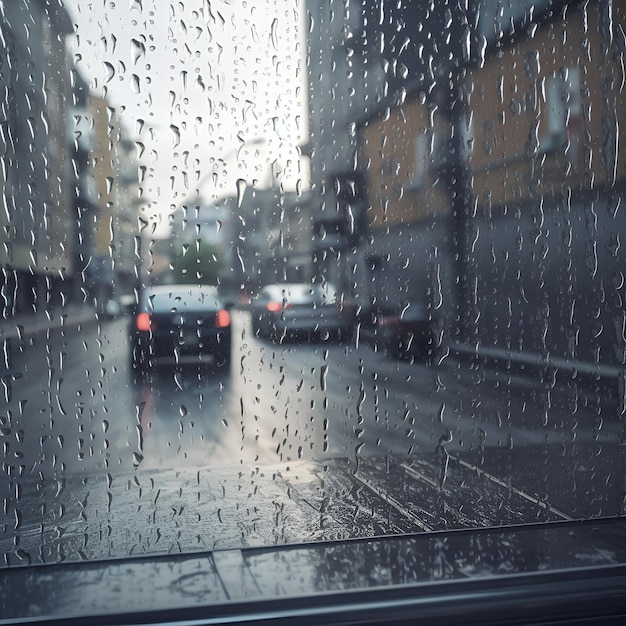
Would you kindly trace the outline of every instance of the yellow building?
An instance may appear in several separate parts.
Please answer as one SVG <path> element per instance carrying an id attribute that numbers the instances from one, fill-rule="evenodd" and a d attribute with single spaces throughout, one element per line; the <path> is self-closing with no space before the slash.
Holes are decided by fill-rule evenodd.
<path id="1" fill-rule="evenodd" d="M 361 165 L 367 172 L 367 189 L 369 201 L 368 221 L 370 229 L 374 230 L 427 220 L 446 212 L 449 206 L 448 193 L 438 177 L 432 162 L 441 154 L 439 149 L 442 139 L 449 134 L 449 126 L 439 113 L 431 116 L 423 95 L 418 93 L 400 106 L 387 108 L 363 125 L 361 137 Z"/>
<path id="2" fill-rule="evenodd" d="M 496 207 L 513 203 L 523 203 L 543 196 L 582 191 L 612 185 L 626 177 L 626 159 L 618 159 L 618 149 L 626 140 L 623 118 L 626 111 L 626 91 L 623 86 L 623 51 L 620 41 L 626 27 L 626 6 L 613 2 L 611 20 L 605 19 L 597 3 L 588 3 L 580 9 L 573 6 L 545 25 L 507 45 L 505 40 L 500 51 L 487 59 L 483 66 L 469 69 L 467 81 L 470 86 L 471 132 L 473 143 L 469 164 L 473 182 L 473 192 L 479 206 Z"/>
<path id="3" fill-rule="evenodd" d="M 370 229 L 411 223 L 444 213 L 450 208 L 450 193 L 438 174 L 453 131 L 461 135 L 466 147 L 458 157 L 466 157 L 472 184 L 471 206 L 496 206 L 533 200 L 546 195 L 586 190 L 614 184 L 626 178 L 626 159 L 619 159 L 618 149 L 626 140 L 626 131 L 622 119 L 626 109 L 626 90 L 623 86 L 623 52 L 619 36 L 626 28 L 626 7 L 617 3 L 612 4 L 612 16 L 603 20 L 598 3 L 588 3 L 581 9 L 573 4 L 556 17 L 509 38 L 503 38 L 482 63 L 463 67 L 464 92 L 469 94 L 462 118 L 451 120 L 433 101 L 428 85 L 421 86 L 402 103 L 389 106 L 363 124 L 361 134 L 361 166 L 367 173 Z"/>

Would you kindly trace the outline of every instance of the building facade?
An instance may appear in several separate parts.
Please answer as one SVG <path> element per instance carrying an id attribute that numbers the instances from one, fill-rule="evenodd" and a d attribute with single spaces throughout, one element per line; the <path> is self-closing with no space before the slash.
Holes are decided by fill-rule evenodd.
<path id="1" fill-rule="evenodd" d="M 306 152 L 310 154 L 312 191 L 311 210 L 314 267 L 318 275 L 349 289 L 363 310 L 370 308 L 377 292 L 371 278 L 385 259 L 387 242 L 380 241 L 381 249 L 372 248 L 370 239 L 379 224 L 372 216 L 372 211 L 387 211 L 379 206 L 373 210 L 367 194 L 378 184 L 369 180 L 372 171 L 359 145 L 364 122 L 384 114 L 391 103 L 400 101 L 417 85 L 433 85 L 436 71 L 443 71 L 451 59 L 464 58 L 461 33 L 468 31 L 468 16 L 461 10 L 450 11 L 447 3 L 417 3 L 406 0 L 385 4 L 375 0 L 333 0 L 325 3 L 307 2 L 309 25 L 308 44 L 309 119 L 310 141 Z M 433 67 L 432 58 L 444 59 L 440 67 Z"/>
<path id="2" fill-rule="evenodd" d="M 612 2 L 523 2 L 510 14 L 499 13 L 492 2 L 483 2 L 471 22 L 478 26 L 470 38 L 473 52 L 446 77 L 442 96 L 441 85 L 417 84 L 402 98 L 396 98 L 360 124 L 360 158 L 367 182 L 369 240 L 367 253 L 373 303 L 426 299 L 443 344 L 490 357 L 513 353 L 525 361 L 581 364 L 590 371 L 617 371 L 625 362 L 622 250 L 626 224 L 619 212 L 625 201 L 626 167 L 618 155 L 625 138 L 619 120 L 625 108 L 623 81 L 625 10 Z"/>
<path id="3" fill-rule="evenodd" d="M 77 243 L 76 268 L 80 273 L 81 289 L 85 299 L 101 310 L 109 299 L 131 294 L 140 284 L 141 249 L 137 219 L 141 204 L 138 176 L 138 164 L 134 142 L 129 140 L 119 115 L 107 99 L 91 93 L 84 79 L 76 72 L 73 102 L 68 119 L 68 137 L 73 150 L 71 174 L 75 188 L 74 200 L 76 219 L 75 227 Z"/>
<path id="4" fill-rule="evenodd" d="M 52 302 L 67 300 L 70 282 L 65 282 L 73 276 L 71 227 L 74 217 L 72 208 L 68 145 L 66 139 L 67 98 L 69 91 L 69 71 L 64 40 L 71 33 L 71 24 L 67 13 L 59 1 L 28 0 L 24 2 L 4 4 L 0 12 L 1 44 L 4 49 L 0 51 L 0 124 L 2 129 L 0 144 L 2 209 L 0 213 L 0 260 L 2 287 L 2 313 L 7 316 L 15 313 L 43 310 Z M 31 25 L 28 31 L 22 27 L 24 23 Z"/>
<path id="5" fill-rule="evenodd" d="M 481 65 L 470 68 L 467 76 L 471 150 L 467 154 L 473 210 L 469 234 L 468 278 L 475 286 L 470 304 L 473 313 L 467 335 L 472 345 L 495 345 L 544 357 L 555 357 L 596 366 L 623 366 L 626 353 L 624 326 L 623 255 L 620 244 L 626 235 L 626 222 L 618 211 L 626 199 L 626 163 L 618 156 L 626 137 L 620 118 L 626 110 L 626 95 L 623 87 L 624 39 L 626 11 L 621 3 L 573 2 L 547 13 L 536 28 L 531 22 L 520 36 L 510 37 Z"/>

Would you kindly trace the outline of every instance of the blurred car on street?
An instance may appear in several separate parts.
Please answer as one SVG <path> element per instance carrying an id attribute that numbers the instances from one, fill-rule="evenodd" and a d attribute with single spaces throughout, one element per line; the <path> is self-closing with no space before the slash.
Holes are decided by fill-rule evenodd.
<path id="1" fill-rule="evenodd" d="M 176 364 L 203 363 L 221 366 L 229 364 L 231 355 L 231 325 L 230 314 L 218 294 L 216 287 L 210 286 L 176 285 L 161 285 L 143 289 L 139 304 L 131 322 L 131 365 L 136 374 L 143 374 L 148 367 L 164 363 Z"/>
<path id="2" fill-rule="evenodd" d="M 324 285 L 300 283 L 270 284 L 263 288 L 252 304 L 252 322 L 254 335 L 276 340 L 288 337 L 305 337 L 309 339 L 316 337 L 323 339 L 333 338 L 344 340 L 352 336 L 355 318 L 355 308 L 349 298 L 340 290 L 330 283 Z"/>
<path id="3" fill-rule="evenodd" d="M 391 307 L 384 307 L 375 315 L 375 330 L 376 344 L 384 348 L 390 356 L 397 358 L 428 358 L 432 350 L 433 341 L 432 322 L 426 304 L 414 302 L 407 302 Z"/>

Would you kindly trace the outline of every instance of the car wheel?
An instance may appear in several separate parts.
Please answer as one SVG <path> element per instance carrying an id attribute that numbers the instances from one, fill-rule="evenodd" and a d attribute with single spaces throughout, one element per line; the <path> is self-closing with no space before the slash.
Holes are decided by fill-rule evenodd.
<path id="1" fill-rule="evenodd" d="M 253 314 L 252 319 L 252 332 L 255 337 L 257 337 L 261 338 L 263 334 L 261 326 L 260 321 L 257 316 Z"/>
<path id="2" fill-rule="evenodd" d="M 230 365 L 231 359 L 231 352 L 230 350 L 216 354 L 215 363 L 218 368 L 226 368 Z"/>
<path id="3" fill-rule="evenodd" d="M 406 349 L 403 338 L 393 333 L 385 333 L 381 338 L 382 346 L 387 356 L 393 359 L 401 359 L 405 353 Z"/>
<path id="4" fill-rule="evenodd" d="M 337 331 L 337 341 L 341 344 L 351 343 L 354 338 L 355 329 L 351 326 L 347 326 L 349 327 L 342 328 Z"/>
<path id="5" fill-rule="evenodd" d="M 145 378 L 149 364 L 147 355 L 143 349 L 137 346 L 133 346 L 131 350 L 130 361 L 130 369 L 133 376 L 137 381 Z"/>

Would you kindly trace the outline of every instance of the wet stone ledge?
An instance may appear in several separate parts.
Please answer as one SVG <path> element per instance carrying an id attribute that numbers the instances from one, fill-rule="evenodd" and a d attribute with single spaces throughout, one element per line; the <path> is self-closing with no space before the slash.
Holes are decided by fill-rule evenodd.
<path id="1" fill-rule="evenodd" d="M 567 572 L 584 572 L 593 577 L 605 569 L 626 568 L 626 520 L 615 518 L 590 522 L 563 522 L 499 529 L 465 530 L 301 545 L 227 550 L 199 554 L 128 558 L 115 560 L 12 568 L 0 572 L 0 625 L 20 620 L 59 619 L 105 616 L 112 612 L 133 616 L 139 612 L 165 619 L 171 614 L 208 617 L 232 615 L 241 611 L 245 603 L 307 600 L 313 598 L 318 602 L 337 593 L 375 593 L 397 589 L 412 593 L 420 588 L 425 596 L 438 583 L 438 592 L 470 582 L 512 581 L 529 574 L 544 575 Z"/>

